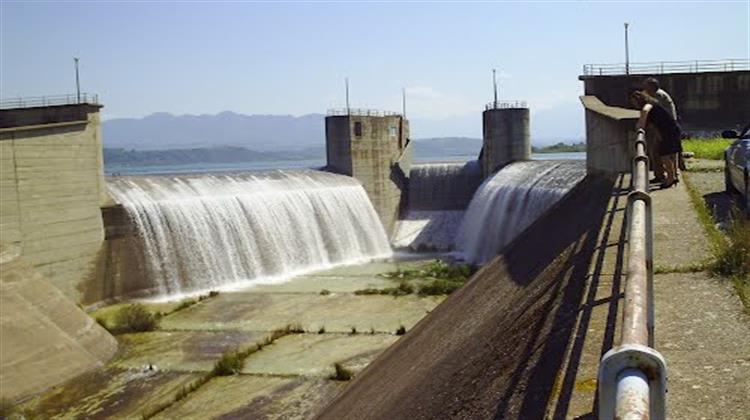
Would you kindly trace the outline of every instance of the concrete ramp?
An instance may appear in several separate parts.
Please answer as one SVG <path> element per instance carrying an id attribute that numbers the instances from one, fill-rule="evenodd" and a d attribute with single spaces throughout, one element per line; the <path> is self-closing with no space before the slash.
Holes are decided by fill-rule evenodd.
<path id="1" fill-rule="evenodd" d="M 102 365 L 113 356 L 117 349 L 117 342 L 111 335 L 19 256 L 17 251 L 7 246 L 0 246 L 0 397 L 13 400 L 36 393 Z"/>
<path id="2" fill-rule="evenodd" d="M 555 398 L 555 380 L 564 362 L 565 349 L 573 332 L 586 284 L 586 279 L 613 186 L 613 180 L 589 176 L 506 248 L 505 252 L 486 265 L 460 290 L 452 295 L 377 359 L 319 414 L 319 419 L 424 419 L 447 418 L 483 419 L 496 418 L 543 418 L 549 401 Z"/>

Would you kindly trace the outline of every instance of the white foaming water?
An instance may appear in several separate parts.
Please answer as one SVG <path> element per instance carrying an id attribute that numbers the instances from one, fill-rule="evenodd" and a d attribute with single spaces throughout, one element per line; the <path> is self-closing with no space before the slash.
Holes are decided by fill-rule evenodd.
<path id="1" fill-rule="evenodd" d="M 462 210 L 467 207 L 474 193 L 482 181 L 481 167 L 478 161 L 473 161 L 454 163 L 432 163 L 413 165 L 410 171 L 409 186 L 409 200 L 408 207 L 410 211 L 427 210 Z"/>
<path id="2" fill-rule="evenodd" d="M 161 296 L 177 296 L 195 291 L 281 281 L 294 275 L 339 264 L 355 263 L 390 255 L 391 251 L 386 233 L 362 186 L 353 178 L 312 170 L 217 175 L 129 177 L 108 180 L 108 189 L 115 200 L 126 208 L 142 240 L 154 291 Z"/>
<path id="3" fill-rule="evenodd" d="M 466 212 L 457 236 L 456 248 L 460 256 L 467 261 L 476 264 L 484 264 L 495 256 L 509 243 L 560 199 L 575 185 L 586 176 L 585 163 L 572 161 L 527 161 L 514 163 L 505 167 L 484 182 L 474 196 Z"/>

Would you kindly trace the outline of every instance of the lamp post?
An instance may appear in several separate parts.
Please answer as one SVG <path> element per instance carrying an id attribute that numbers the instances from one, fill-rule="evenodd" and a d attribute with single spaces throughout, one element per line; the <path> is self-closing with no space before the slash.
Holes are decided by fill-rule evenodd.
<path id="1" fill-rule="evenodd" d="M 349 77 L 345 78 L 345 85 L 346 103 L 347 115 L 350 115 L 350 109 L 349 90 L 349 83 L 348 78 Z"/>
<path id="2" fill-rule="evenodd" d="M 81 103 L 80 83 L 79 76 L 79 58 L 75 57 L 74 58 L 75 73 L 76 81 L 77 103 Z"/>
<path id="3" fill-rule="evenodd" d="M 496 73 L 496 69 L 492 69 L 493 79 L 494 98 L 493 107 L 495 109 L 496 109 L 498 104 L 497 90 Z"/>
<path id="4" fill-rule="evenodd" d="M 629 68 L 629 48 L 628 35 L 628 31 L 629 23 L 625 22 L 624 24 L 625 38 L 625 69 L 626 75 L 630 75 Z"/>

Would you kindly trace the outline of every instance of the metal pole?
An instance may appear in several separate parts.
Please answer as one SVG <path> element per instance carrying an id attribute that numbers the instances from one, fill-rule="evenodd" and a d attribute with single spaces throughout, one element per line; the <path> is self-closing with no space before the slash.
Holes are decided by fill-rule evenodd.
<path id="1" fill-rule="evenodd" d="M 497 109 L 498 101 L 497 89 L 496 74 L 496 70 L 494 69 L 492 70 L 493 78 L 494 100 L 493 105 L 494 103 L 494 109 Z"/>
<path id="2" fill-rule="evenodd" d="M 350 115 L 350 110 L 349 91 L 349 85 L 348 78 L 349 77 L 345 78 L 346 99 L 347 116 L 348 115 Z"/>
<path id="3" fill-rule="evenodd" d="M 402 112 L 404 119 L 406 116 L 406 97 L 405 88 L 402 88 Z"/>
<path id="4" fill-rule="evenodd" d="M 625 69 L 626 75 L 630 75 L 629 66 L 629 48 L 628 35 L 628 31 L 629 23 L 625 22 L 624 24 L 625 34 Z"/>
<path id="5" fill-rule="evenodd" d="M 75 70 L 76 82 L 77 102 L 77 103 L 81 103 L 80 85 L 79 74 L 79 58 L 75 57 L 74 58 Z"/>

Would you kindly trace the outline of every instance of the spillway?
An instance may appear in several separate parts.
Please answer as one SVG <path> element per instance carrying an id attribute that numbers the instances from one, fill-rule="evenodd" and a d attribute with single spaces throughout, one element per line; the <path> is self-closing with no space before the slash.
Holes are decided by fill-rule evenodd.
<path id="1" fill-rule="evenodd" d="M 510 164 L 486 180 L 477 191 L 471 201 L 458 231 L 455 248 L 460 256 L 467 261 L 476 264 L 484 264 L 498 254 L 501 250 L 559 200 L 574 186 L 584 178 L 586 173 L 585 163 L 578 161 L 526 161 Z"/>
<path id="2" fill-rule="evenodd" d="M 115 178 L 108 181 L 108 189 L 112 197 L 126 209 L 135 226 L 143 248 L 152 294 L 168 296 L 238 284 L 250 284 L 275 281 L 297 274 L 338 264 L 353 263 L 390 255 L 391 251 L 385 231 L 362 186 L 354 178 L 311 170 L 188 176 L 156 176 Z"/>
<path id="3" fill-rule="evenodd" d="M 437 210 L 461 210 L 465 209 L 482 180 L 481 167 L 477 160 L 459 163 L 432 163 L 413 165 L 410 171 L 408 208 L 412 211 Z"/>

